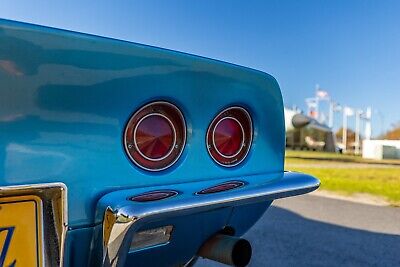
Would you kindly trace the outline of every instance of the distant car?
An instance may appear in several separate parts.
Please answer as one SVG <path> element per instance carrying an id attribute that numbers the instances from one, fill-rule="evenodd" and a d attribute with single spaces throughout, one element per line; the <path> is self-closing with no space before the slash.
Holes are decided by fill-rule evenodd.
<path id="1" fill-rule="evenodd" d="M 236 266 L 246 266 L 251 256 L 251 247 L 248 241 L 239 238 L 255 223 L 275 199 L 307 193 L 319 187 L 319 180 L 305 174 L 284 172 L 285 132 L 282 97 L 277 83 L 273 77 L 262 72 L 210 59 L 133 43 L 5 20 L 0 20 L 0 266 L 189 266 L 199 256 Z"/>

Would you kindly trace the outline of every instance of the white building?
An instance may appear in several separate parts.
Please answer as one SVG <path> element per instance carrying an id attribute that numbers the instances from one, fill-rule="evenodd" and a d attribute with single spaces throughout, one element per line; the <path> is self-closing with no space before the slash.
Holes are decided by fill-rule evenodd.
<path id="1" fill-rule="evenodd" d="M 400 159 L 400 140 L 365 140 L 363 141 L 363 145 L 362 154 L 363 158 L 372 159 Z"/>

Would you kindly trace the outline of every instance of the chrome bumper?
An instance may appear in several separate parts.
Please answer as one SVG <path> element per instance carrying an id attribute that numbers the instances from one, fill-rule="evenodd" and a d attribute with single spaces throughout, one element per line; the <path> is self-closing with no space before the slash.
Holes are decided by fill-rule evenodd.
<path id="1" fill-rule="evenodd" d="M 101 237 L 97 237 L 97 240 L 102 239 L 102 248 L 96 251 L 101 251 L 102 255 L 96 255 L 96 260 L 101 259 L 101 263 L 97 262 L 93 265 L 112 266 L 124 266 L 130 247 L 135 232 L 147 222 L 160 219 L 165 219 L 173 217 L 198 213 L 225 207 L 231 207 L 288 197 L 308 193 L 318 188 L 320 184 L 319 180 L 311 176 L 299 173 L 289 172 L 276 174 L 249 176 L 239 179 L 246 184 L 240 188 L 222 192 L 202 195 L 194 194 L 203 189 L 205 182 L 199 182 L 166 186 L 161 186 L 144 189 L 139 189 L 123 190 L 106 194 L 99 202 L 98 209 L 99 215 L 103 217 Z M 179 195 L 162 201 L 143 203 L 135 203 L 129 200 L 132 195 L 160 189 L 173 189 L 179 192 Z M 221 181 L 208 181 L 206 182 L 220 183 Z M 225 179 L 221 182 L 229 181 L 229 179 Z"/>

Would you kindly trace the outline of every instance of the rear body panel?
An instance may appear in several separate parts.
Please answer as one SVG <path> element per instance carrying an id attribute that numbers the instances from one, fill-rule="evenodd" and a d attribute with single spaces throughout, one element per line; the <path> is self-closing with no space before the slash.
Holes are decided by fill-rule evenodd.
<path id="1" fill-rule="evenodd" d="M 235 65 L 177 52 L 127 42 L 8 21 L 0 21 L 0 186 L 63 181 L 69 189 L 69 225 L 73 228 L 92 225 L 94 216 L 94 208 L 98 199 L 106 193 L 118 189 L 197 181 L 283 171 L 284 143 L 284 127 L 282 98 L 276 80 L 268 74 Z M 125 153 L 122 142 L 124 128 L 132 113 L 143 105 L 154 100 L 166 100 L 178 106 L 184 114 L 188 129 L 187 144 L 180 159 L 173 167 L 158 173 L 150 173 L 140 169 L 130 162 Z M 229 169 L 217 165 L 209 156 L 205 144 L 205 138 L 207 127 L 216 114 L 229 105 L 239 105 L 247 108 L 253 117 L 254 129 L 253 147 L 244 163 Z"/>
<path id="2" fill-rule="evenodd" d="M 270 75 L 251 69 L 210 59 L 129 42 L 4 20 L 0 20 L 0 201 L 7 191 L 19 196 L 21 187 L 45 199 L 50 185 L 57 185 L 58 195 L 45 205 L 45 234 L 51 233 L 57 248 L 44 250 L 45 266 L 100 266 L 181 266 L 193 258 L 206 240 L 225 229 L 229 229 L 229 235 L 241 236 L 258 220 L 275 199 L 307 193 L 319 187 L 319 181 L 311 176 L 284 172 L 285 132 L 282 96 L 276 80 Z M 163 171 L 147 171 L 134 164 L 126 154 L 123 141 L 125 128 L 132 115 L 143 106 L 154 101 L 164 101 L 174 104 L 182 112 L 186 125 L 186 144 L 179 160 Z M 243 107 L 251 116 L 253 134 L 251 147 L 244 161 L 233 167 L 222 167 L 210 157 L 206 144 L 207 129 L 215 117 L 223 110 L 233 106 Z M 132 241 L 138 232 L 162 228 L 166 226 L 174 227 L 168 243 L 132 250 Z M 147 203 L 135 203 L 130 197 L 156 191 L 169 190 L 178 193 L 172 197 Z M 242 186 L 226 191 L 202 195 L 196 193 L 228 182 L 239 182 Z M 45 235 L 43 242 L 51 243 Z"/>

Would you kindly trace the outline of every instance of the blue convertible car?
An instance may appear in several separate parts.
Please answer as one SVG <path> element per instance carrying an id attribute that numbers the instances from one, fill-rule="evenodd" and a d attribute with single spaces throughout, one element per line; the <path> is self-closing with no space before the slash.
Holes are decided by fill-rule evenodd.
<path id="1" fill-rule="evenodd" d="M 240 238 L 260 217 L 275 199 L 303 194 L 317 189 L 320 181 L 305 174 L 284 172 L 285 133 L 282 97 L 278 84 L 272 76 L 255 70 L 210 59 L 133 43 L 4 20 L 0 20 L 0 266 L 191 266 L 199 256 L 235 266 L 247 266 L 251 256 L 251 244 Z"/>

